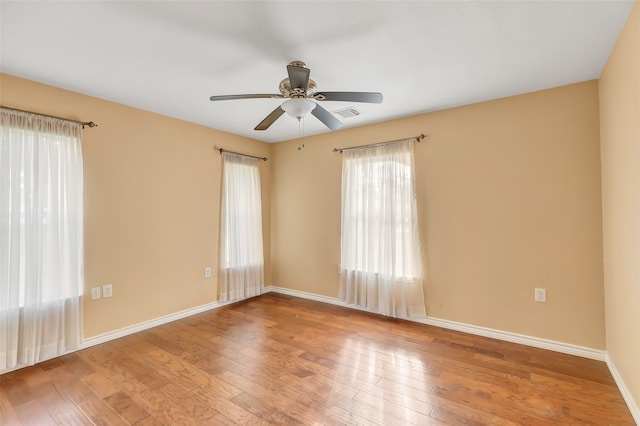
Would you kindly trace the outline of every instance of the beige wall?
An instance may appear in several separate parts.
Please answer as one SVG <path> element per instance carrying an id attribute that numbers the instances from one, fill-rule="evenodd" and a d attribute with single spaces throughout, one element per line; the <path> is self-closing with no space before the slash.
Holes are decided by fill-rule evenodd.
<path id="1" fill-rule="evenodd" d="M 600 79 L 600 105 L 602 168 L 603 221 L 607 350 L 635 401 L 636 405 L 640 406 L 640 4 L 635 4 Z"/>
<path id="2" fill-rule="evenodd" d="M 337 296 L 340 228 L 340 155 L 332 152 L 333 147 L 355 145 L 426 133 L 429 137 L 416 147 L 418 204 L 429 275 L 425 288 L 429 316 L 604 349 L 604 328 L 598 108 L 598 86 L 595 81 L 306 138 L 301 151 L 297 140 L 269 145 L 151 113 L 4 75 L 2 79 L 2 104 L 20 108 L 98 122 L 99 127 L 85 131 L 86 289 L 109 282 L 114 285 L 114 298 L 85 304 L 85 336 L 89 337 L 216 300 L 216 280 L 203 279 L 203 266 L 217 267 L 220 176 L 220 157 L 212 148 L 215 144 L 269 157 L 273 160 L 262 164 L 265 231 L 266 283 L 322 295 Z M 533 301 L 533 287 L 547 287 L 548 303 L 540 304 Z"/>
<path id="3" fill-rule="evenodd" d="M 84 130 L 83 145 L 85 186 L 85 295 L 93 287 L 108 283 L 113 285 L 113 298 L 93 301 L 86 297 L 84 303 L 84 333 L 86 338 L 215 301 L 217 297 L 218 234 L 221 180 L 221 159 L 214 146 L 270 157 L 270 145 L 156 114 L 1 74 L 0 90 L 3 105 L 80 120 L 94 120 L 99 127 Z M 270 186 L 271 162 L 261 162 L 266 269 L 265 281 L 270 284 Z M 204 266 L 212 266 L 214 278 L 204 279 Z"/>
<path id="4" fill-rule="evenodd" d="M 598 88 L 594 81 L 305 138 L 305 149 L 298 150 L 298 139 L 273 145 L 272 194 L 272 261 L 274 285 L 336 298 L 339 286 L 340 198 L 341 156 L 331 148 L 389 140 L 424 133 L 429 137 L 415 147 L 418 207 L 429 275 L 424 287 L 429 316 L 595 348 L 605 348 L 602 255 Z M 534 287 L 547 288 L 547 304 L 534 302 Z"/>

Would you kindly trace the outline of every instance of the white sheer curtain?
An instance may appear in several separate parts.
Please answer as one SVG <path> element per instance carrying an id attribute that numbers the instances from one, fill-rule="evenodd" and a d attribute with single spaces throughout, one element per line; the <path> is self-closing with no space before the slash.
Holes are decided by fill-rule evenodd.
<path id="1" fill-rule="evenodd" d="M 0 370 L 28 365 L 57 356 L 78 347 L 81 340 L 81 295 L 83 287 L 83 169 L 81 147 L 81 125 L 69 122 L 0 108 L 1 119 L 0 140 Z"/>
<path id="2" fill-rule="evenodd" d="M 357 305 L 370 311 L 393 317 L 417 317 L 426 315 L 422 284 L 421 261 L 416 205 L 413 151 L 413 140 L 373 147 L 343 151 L 342 182 L 341 278 L 340 283 L 340 298 L 347 303 Z"/>
<path id="3" fill-rule="evenodd" d="M 221 210 L 221 227 L 220 268 L 221 272 L 220 293 L 220 301 L 233 301 L 252 297 L 261 294 L 264 283 L 264 264 L 262 226 L 261 187 L 258 160 L 254 158 L 223 152 L 222 157 L 223 180 Z"/>

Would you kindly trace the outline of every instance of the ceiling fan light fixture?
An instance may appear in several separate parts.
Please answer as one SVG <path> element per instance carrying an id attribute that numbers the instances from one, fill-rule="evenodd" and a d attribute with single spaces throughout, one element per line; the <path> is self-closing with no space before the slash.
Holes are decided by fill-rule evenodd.
<path id="1" fill-rule="evenodd" d="M 310 114 L 312 110 L 316 107 L 316 103 L 310 99 L 304 98 L 293 98 L 284 102 L 281 107 L 286 113 L 292 117 L 299 119 L 304 118 Z"/>

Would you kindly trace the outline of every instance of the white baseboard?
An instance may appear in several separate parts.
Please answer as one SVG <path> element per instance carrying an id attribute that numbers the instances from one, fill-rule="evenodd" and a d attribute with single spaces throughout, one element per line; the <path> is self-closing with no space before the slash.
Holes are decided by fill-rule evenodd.
<path id="1" fill-rule="evenodd" d="M 217 301 L 170 314 L 150 320 L 139 323 L 92 337 L 83 340 L 80 346 L 77 348 L 55 356 L 53 358 L 65 355 L 119 338 L 152 328 L 161 325 L 181 319 L 228 305 L 237 301 L 227 302 L 217 302 Z M 29 365 L 21 365 L 8 369 L 0 370 L 0 374 L 4 374 L 31 366 Z M 46 361 L 49 359 L 38 361 L 38 363 Z"/>
<path id="2" fill-rule="evenodd" d="M 632 413 L 636 422 L 640 424 L 640 412 L 628 389 L 617 371 L 613 362 L 608 356 L 605 351 L 544 339 L 514 333 L 429 317 L 408 320 L 443 328 L 525 345 L 583 357 L 606 362 L 620 390 Z M 213 302 L 174 313 L 92 337 L 84 340 L 78 350 L 83 349 L 171 322 L 228 305 L 234 302 Z M 367 311 L 355 305 L 347 304 L 339 299 L 275 286 L 264 287 L 263 293 L 273 292 L 364 311 Z M 6 370 L 0 373 L 4 374 L 12 370 Z"/>
<path id="3" fill-rule="evenodd" d="M 510 332 L 456 322 L 442 319 L 428 317 L 423 320 L 418 318 L 414 321 L 430 325 L 468 333 L 538 348 L 600 361 L 605 361 L 605 351 L 536 337 Z"/>
<path id="4" fill-rule="evenodd" d="M 529 336 L 436 318 L 427 317 L 418 319 L 409 319 L 409 320 L 425 324 L 472 334 L 549 350 L 606 362 L 609 369 L 631 412 L 636 423 L 640 425 L 640 410 L 617 370 L 613 361 L 605 351 Z M 79 349 L 83 349 L 141 331 L 227 305 L 234 302 L 214 302 L 181 311 L 93 337 L 85 340 Z M 347 304 L 341 300 L 336 298 L 274 286 L 268 286 L 263 289 L 263 293 L 273 292 L 364 311 L 366 310 L 357 306 Z"/>
<path id="5" fill-rule="evenodd" d="M 585 347 L 566 343 L 503 331 L 441 319 L 430 317 L 423 318 L 402 318 L 407 320 L 447 329 L 464 332 L 472 334 L 539 348 L 601 361 L 605 361 L 606 355 L 605 351 Z M 347 304 L 338 298 L 325 296 L 274 286 L 265 287 L 265 292 L 269 291 L 307 299 L 355 309 L 365 311 L 367 311 L 359 306 Z"/>
<path id="6" fill-rule="evenodd" d="M 605 351 L 544 339 L 498 330 L 430 317 L 409 320 L 429 325 L 496 339 L 554 351 L 558 352 L 606 362 L 609 369 L 631 412 L 636 423 L 640 425 L 640 411 L 630 392 L 616 368 L 614 362 Z M 164 324 L 218 308 L 232 303 L 214 302 L 181 311 L 86 339 L 79 349 L 86 348 Z M 274 286 L 268 286 L 263 289 L 263 293 L 273 292 L 364 311 L 366 310 L 355 305 L 347 304 L 341 300 L 336 298 Z"/>
<path id="7" fill-rule="evenodd" d="M 640 425 L 640 409 L 626 386 L 613 361 L 606 351 L 545 339 L 461 323 L 435 318 L 427 317 L 418 319 L 405 319 L 425 324 L 468 333 L 510 342 L 582 357 L 605 362 L 633 417 L 636 424 Z M 325 296 L 274 286 L 265 287 L 265 292 L 273 292 L 341 306 L 364 311 L 367 310 L 355 305 L 350 305 L 337 298 Z"/>
<path id="8" fill-rule="evenodd" d="M 605 351 L 544 339 L 498 330 L 430 317 L 405 319 L 425 324 L 520 344 L 607 362 L 611 369 L 613 365 L 607 357 Z M 89 338 L 84 340 L 78 350 L 83 349 L 161 325 L 227 305 L 234 302 L 221 303 L 217 301 L 163 316 Z M 347 304 L 341 300 L 336 298 L 274 286 L 266 286 L 262 293 L 274 292 L 363 311 L 367 311 L 355 305 Z M 622 383 L 619 375 L 612 370 L 616 382 Z M 626 399 L 630 395 L 627 390 Z"/>
<path id="9" fill-rule="evenodd" d="M 612 358 L 611 358 L 607 352 L 606 357 L 606 363 L 618 388 L 620 391 L 637 425 L 640 425 L 640 409 L 638 405 L 635 401 L 629 390 L 618 371 Z"/>
<path id="10" fill-rule="evenodd" d="M 212 302 L 207 304 L 188 309 L 143 322 L 117 330 L 98 335 L 84 340 L 79 350 L 110 341 L 122 337 L 152 328 L 161 325 L 221 307 L 234 302 L 219 303 L 221 302 Z"/>

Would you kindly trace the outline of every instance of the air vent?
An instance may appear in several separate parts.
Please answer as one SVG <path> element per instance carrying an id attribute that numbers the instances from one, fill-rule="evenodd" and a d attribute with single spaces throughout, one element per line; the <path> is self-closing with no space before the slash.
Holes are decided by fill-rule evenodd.
<path id="1" fill-rule="evenodd" d="M 349 118 L 357 116 L 361 114 L 361 112 L 352 107 L 347 107 L 349 108 L 346 108 L 334 111 L 331 113 L 343 119 Z"/>

